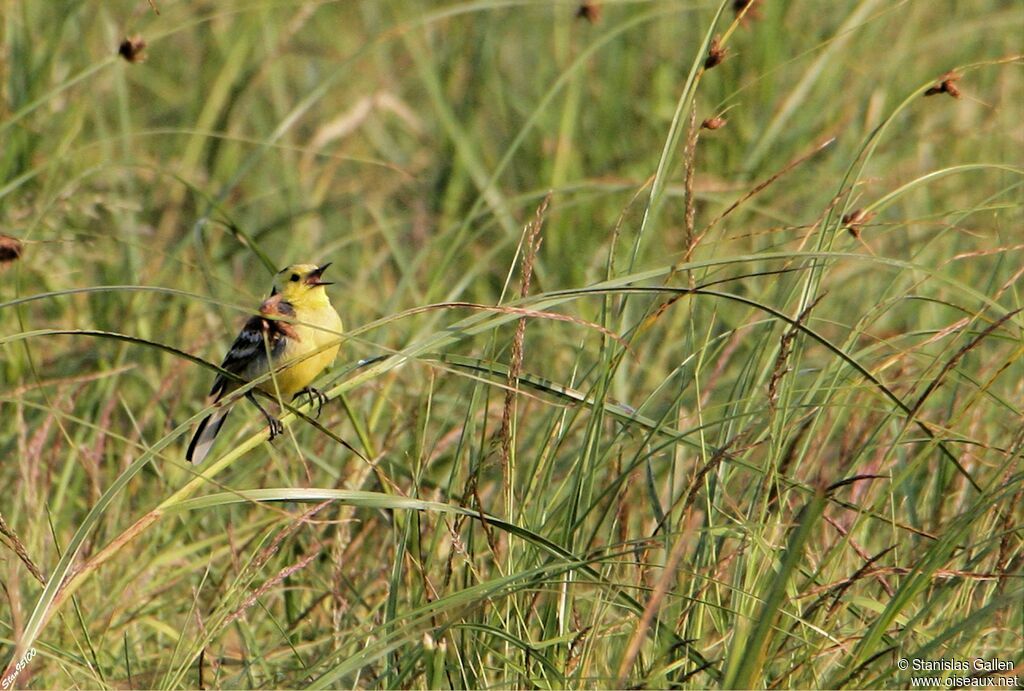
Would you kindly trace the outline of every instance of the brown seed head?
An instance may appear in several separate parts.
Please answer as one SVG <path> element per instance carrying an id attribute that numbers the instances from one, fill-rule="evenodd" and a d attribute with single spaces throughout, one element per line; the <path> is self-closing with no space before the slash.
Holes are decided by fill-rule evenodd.
<path id="1" fill-rule="evenodd" d="M 118 54 L 127 61 L 131 63 L 139 63 L 145 61 L 146 57 L 145 53 L 146 43 L 144 39 L 137 35 L 132 37 L 126 38 L 120 43 L 118 50 Z"/>
<path id="2" fill-rule="evenodd" d="M 704 119 L 701 124 L 701 129 L 716 130 L 726 125 L 728 121 L 724 118 L 719 116 Z"/>
<path id="3" fill-rule="evenodd" d="M 4 234 L 0 234 L 0 268 L 12 263 L 21 258 L 23 251 L 23 244 L 16 238 Z"/>
<path id="4" fill-rule="evenodd" d="M 761 14 L 758 6 L 762 0 L 734 0 L 732 4 L 733 10 L 737 17 L 742 16 L 741 23 L 745 25 L 751 21 L 755 21 L 761 18 Z"/>
<path id="5" fill-rule="evenodd" d="M 579 5 L 575 17 L 584 19 L 593 24 L 599 21 L 601 17 L 602 7 L 596 0 L 583 0 Z"/>
<path id="6" fill-rule="evenodd" d="M 877 213 L 861 209 L 856 209 L 843 216 L 842 221 L 848 232 L 855 237 L 860 238 L 860 227 L 867 223 L 875 217 Z"/>
<path id="7" fill-rule="evenodd" d="M 727 54 L 727 49 L 721 46 L 719 37 L 714 37 L 711 42 L 706 60 L 704 64 L 704 69 L 709 70 L 720 64 L 725 58 Z"/>
<path id="8" fill-rule="evenodd" d="M 926 90 L 924 94 L 926 97 L 945 93 L 955 98 L 961 98 L 961 93 L 955 83 L 962 76 L 954 71 L 949 71 L 940 77 L 940 81 L 934 86 Z"/>

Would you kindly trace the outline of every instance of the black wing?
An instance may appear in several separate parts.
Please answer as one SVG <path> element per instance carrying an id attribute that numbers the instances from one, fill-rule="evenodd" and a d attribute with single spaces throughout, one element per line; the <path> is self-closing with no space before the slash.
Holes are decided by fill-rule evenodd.
<path id="1" fill-rule="evenodd" d="M 271 357 L 279 356 L 286 345 L 286 339 L 293 334 L 293 330 L 283 321 L 265 318 L 264 314 L 278 316 L 293 317 L 295 313 L 291 304 L 283 300 L 270 298 L 261 307 L 261 314 L 255 315 L 249 318 L 231 346 L 221 365 L 222 369 L 245 380 L 251 379 L 268 370 L 268 345 Z M 219 373 L 211 389 L 210 395 L 219 397 L 232 388 L 231 384 L 238 382 Z"/>
<path id="2" fill-rule="evenodd" d="M 228 351 L 220 367 L 235 375 L 241 377 L 245 371 L 266 365 L 266 348 L 264 344 L 264 335 L 268 329 L 268 320 L 257 315 L 248 319 Z M 210 391 L 210 396 L 221 396 L 229 386 L 236 381 L 222 375 L 218 374 Z"/>

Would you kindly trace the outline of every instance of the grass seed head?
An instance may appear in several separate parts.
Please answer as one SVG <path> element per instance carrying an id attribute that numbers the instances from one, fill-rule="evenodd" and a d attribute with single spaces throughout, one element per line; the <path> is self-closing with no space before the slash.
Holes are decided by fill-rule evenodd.
<path id="1" fill-rule="evenodd" d="M 762 17 L 758 6 L 762 0 L 733 0 L 732 7 L 735 15 L 740 18 L 741 23 L 745 25 L 751 22 L 756 21 Z"/>
<path id="2" fill-rule="evenodd" d="M 861 209 L 856 209 L 843 216 L 842 221 L 847 231 L 856 238 L 860 238 L 860 230 L 861 226 L 867 223 L 875 217 L 877 213 Z"/>
<path id="3" fill-rule="evenodd" d="M 949 71 L 940 77 L 940 81 L 934 86 L 926 90 L 924 94 L 926 97 L 945 93 L 957 99 L 961 98 L 961 93 L 955 83 L 962 76 L 954 71 Z"/>
<path id="4" fill-rule="evenodd" d="M 0 234 L 0 268 L 3 268 L 21 258 L 23 251 L 23 245 L 21 241 L 16 238 L 4 234 Z"/>
<path id="5" fill-rule="evenodd" d="M 583 0 L 579 5 L 575 17 L 587 20 L 589 23 L 594 24 L 600 20 L 602 11 L 602 6 L 595 0 Z"/>
<path id="6" fill-rule="evenodd" d="M 720 38 L 716 36 L 712 40 L 709 48 L 707 57 L 704 63 L 704 69 L 709 70 L 720 64 L 725 58 L 727 54 L 727 49 L 720 45 Z"/>
<path id="7" fill-rule="evenodd" d="M 147 43 L 141 36 L 136 35 L 131 37 L 125 38 L 120 44 L 118 50 L 118 54 L 129 63 L 139 63 L 144 62 L 146 58 L 145 50 Z"/>

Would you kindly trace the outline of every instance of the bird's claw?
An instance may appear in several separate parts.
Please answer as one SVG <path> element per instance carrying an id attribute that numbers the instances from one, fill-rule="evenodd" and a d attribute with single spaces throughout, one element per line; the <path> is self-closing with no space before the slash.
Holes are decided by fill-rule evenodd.
<path id="1" fill-rule="evenodd" d="M 273 441 L 278 436 L 284 433 L 284 425 L 278 418 L 268 418 L 269 430 L 269 441 Z"/>
<path id="2" fill-rule="evenodd" d="M 328 396 L 320 390 L 313 387 L 307 387 L 296 393 L 296 397 L 305 394 L 309 397 L 309 404 L 311 405 L 315 402 L 317 405 L 317 410 L 314 418 L 319 418 L 322 412 L 323 407 L 329 400 Z"/>

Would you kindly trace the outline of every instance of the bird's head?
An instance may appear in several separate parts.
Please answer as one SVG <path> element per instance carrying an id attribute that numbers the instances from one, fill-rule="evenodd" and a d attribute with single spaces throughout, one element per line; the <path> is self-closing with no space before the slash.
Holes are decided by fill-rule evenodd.
<path id="1" fill-rule="evenodd" d="M 331 265 L 328 263 L 320 266 L 312 264 L 293 264 L 280 271 L 275 278 L 273 295 L 280 294 L 284 300 L 294 305 L 314 304 L 329 301 L 324 287 L 332 283 L 321 280 L 323 273 Z"/>

